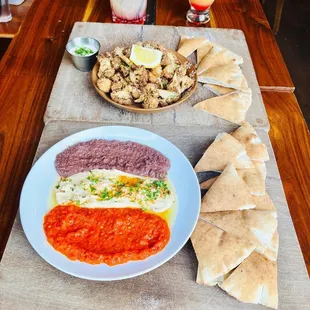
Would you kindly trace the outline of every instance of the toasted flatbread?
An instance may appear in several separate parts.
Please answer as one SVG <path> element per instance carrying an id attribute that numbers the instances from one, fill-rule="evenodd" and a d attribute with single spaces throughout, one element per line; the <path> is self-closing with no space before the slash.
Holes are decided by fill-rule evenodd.
<path id="1" fill-rule="evenodd" d="M 237 124 L 242 124 L 245 120 L 246 115 L 247 111 L 251 104 L 252 100 L 252 92 L 249 88 L 247 91 L 243 91 L 239 90 L 234 92 L 229 93 L 225 95 L 204 100 L 194 105 L 194 108 L 199 109 L 213 115 Z"/>
<path id="2" fill-rule="evenodd" d="M 215 212 L 219 211 L 242 210 L 256 208 L 251 194 L 250 189 L 237 172 L 233 164 L 228 164 L 227 166 L 208 191 L 202 199 L 201 206 L 201 212 Z"/>
<path id="3" fill-rule="evenodd" d="M 227 94 L 235 91 L 235 89 L 231 88 L 229 88 L 217 85 L 210 84 L 206 83 L 208 84 L 203 84 L 203 86 L 215 94 L 219 96 Z"/>
<path id="4" fill-rule="evenodd" d="M 187 57 L 195 51 L 200 45 L 204 43 L 207 39 L 203 37 L 197 37 L 181 36 L 177 52 L 184 56 L 185 57 Z"/>
<path id="5" fill-rule="evenodd" d="M 267 211 L 257 210 L 230 211 L 200 213 L 200 218 L 201 218 L 222 229 L 229 233 L 230 233 L 241 239 L 252 243 L 256 246 L 256 250 L 261 253 L 264 253 L 267 247 L 270 242 L 277 227 L 277 219 L 276 212 L 272 211 Z"/>
<path id="6" fill-rule="evenodd" d="M 226 133 L 222 133 L 216 136 L 214 141 L 207 149 L 195 167 L 195 172 L 206 171 L 223 171 L 227 164 L 231 162 L 233 163 L 235 167 L 239 169 L 244 168 L 253 168 L 254 166 L 252 162 L 248 157 L 245 150 L 241 144 L 235 139 L 230 135 Z"/>
<path id="7" fill-rule="evenodd" d="M 232 134 L 245 148 L 247 152 L 247 153 L 252 160 L 259 161 L 265 161 L 269 160 L 269 157 L 267 149 L 265 144 L 263 144 L 261 140 L 257 134 L 255 130 L 249 123 L 245 122 L 234 132 Z"/>
<path id="8" fill-rule="evenodd" d="M 240 56 L 219 45 L 215 44 L 212 48 L 203 58 L 198 65 L 197 72 L 198 75 L 202 74 L 205 71 L 213 67 L 222 66 L 222 65 L 234 63 L 238 65 L 243 63 L 243 58 Z"/>
<path id="9" fill-rule="evenodd" d="M 260 196 L 265 195 L 265 175 L 262 174 L 261 170 L 260 170 L 255 167 L 256 168 L 238 169 L 237 170 L 237 171 L 239 175 L 249 187 L 250 188 L 250 192 L 252 195 L 256 195 Z M 200 184 L 200 188 L 206 190 L 210 188 L 218 177 L 218 176 L 205 181 Z"/>
<path id="10" fill-rule="evenodd" d="M 266 179 L 267 172 L 266 170 L 266 166 L 265 162 L 261 161 L 254 161 L 253 159 L 253 163 L 256 169 L 262 174 L 264 179 Z"/>
<path id="11" fill-rule="evenodd" d="M 261 196 L 253 196 L 253 200 L 254 200 L 256 206 L 255 209 L 258 210 L 263 210 L 276 211 L 276 208 L 273 203 L 270 197 L 266 191 L 265 195 Z"/>
<path id="12" fill-rule="evenodd" d="M 214 286 L 218 284 L 223 282 L 224 281 L 223 276 L 221 276 L 217 278 L 210 280 L 212 281 L 205 281 L 207 280 L 203 279 L 202 272 L 200 270 L 199 264 L 198 264 L 196 280 L 196 283 L 202 285 L 210 286 Z"/>
<path id="13" fill-rule="evenodd" d="M 201 189 L 209 189 L 213 184 L 218 177 L 217 175 L 216 177 L 214 177 L 201 183 L 200 186 Z"/>
<path id="14" fill-rule="evenodd" d="M 197 64 L 199 64 L 206 54 L 208 54 L 215 44 L 216 43 L 210 42 L 212 41 L 207 40 L 197 48 Z"/>
<path id="15" fill-rule="evenodd" d="M 206 281 L 206 279 L 204 279 L 202 273 L 201 273 L 199 264 L 198 264 L 196 280 L 196 283 L 202 285 L 209 286 L 213 286 L 221 284 L 226 279 L 227 279 L 234 270 L 233 268 L 230 272 L 229 272 L 222 276 L 220 276 L 210 281 Z"/>
<path id="16" fill-rule="evenodd" d="M 205 83 L 217 85 L 224 87 L 236 89 L 242 89 L 244 90 L 248 88 L 247 82 L 240 68 L 237 64 L 231 63 L 221 66 L 213 67 L 208 69 L 198 76 L 198 82 Z"/>
<path id="17" fill-rule="evenodd" d="M 276 309 L 277 309 L 278 305 L 277 271 L 277 266 L 276 262 L 268 260 L 258 253 L 254 251 L 248 258 L 244 260 L 228 278 L 221 284 L 219 286 L 230 295 L 240 301 L 250 303 L 259 304 Z"/>
<path id="18" fill-rule="evenodd" d="M 248 257 L 255 248 L 255 246 L 249 242 L 244 241 L 210 224 L 203 220 L 199 219 L 195 229 L 191 237 L 191 241 L 193 245 L 199 264 L 202 281 L 205 283 L 211 283 L 218 278 L 226 274 L 237 266 L 247 257 Z"/>
<path id="19" fill-rule="evenodd" d="M 278 230 L 276 230 L 270 242 L 267 247 L 265 253 L 264 251 L 263 256 L 270 260 L 275 261 L 277 260 L 279 244 L 279 237 Z"/>
<path id="20" fill-rule="evenodd" d="M 264 176 L 258 169 L 254 168 L 249 168 L 251 169 L 238 169 L 237 171 L 239 175 L 244 181 L 248 186 L 252 195 L 259 196 L 263 196 L 265 193 L 265 180 Z"/>

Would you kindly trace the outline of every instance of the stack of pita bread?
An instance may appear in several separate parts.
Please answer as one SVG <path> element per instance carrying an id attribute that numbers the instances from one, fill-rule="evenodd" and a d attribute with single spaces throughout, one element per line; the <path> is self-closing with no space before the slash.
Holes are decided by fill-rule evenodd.
<path id="1" fill-rule="evenodd" d="M 245 121 L 246 113 L 252 102 L 252 92 L 248 85 L 245 77 L 239 65 L 243 63 L 242 57 L 215 43 L 214 43 L 203 37 L 192 37 L 182 36 L 179 43 L 178 52 L 184 56 L 187 57 L 195 51 L 197 51 L 197 67 L 198 81 L 204 84 L 204 86 L 218 96 L 197 103 L 194 107 L 226 120 L 230 121 L 237 124 L 241 124 Z"/>
<path id="2" fill-rule="evenodd" d="M 265 189 L 265 182 L 266 174 L 265 161 L 269 160 L 268 152 L 255 130 L 250 124 L 245 123 L 231 134 L 223 133 L 219 134 L 205 152 L 195 167 L 195 172 L 210 171 L 222 171 L 218 177 L 201 184 L 201 188 L 208 188 L 207 192 L 202 199 L 201 211 L 197 226 L 191 237 L 192 242 L 198 261 L 197 283 L 210 286 L 217 285 L 229 294 L 242 302 L 260 304 L 276 309 L 278 305 L 277 280 L 277 261 L 278 245 L 277 216 L 276 209 Z"/>

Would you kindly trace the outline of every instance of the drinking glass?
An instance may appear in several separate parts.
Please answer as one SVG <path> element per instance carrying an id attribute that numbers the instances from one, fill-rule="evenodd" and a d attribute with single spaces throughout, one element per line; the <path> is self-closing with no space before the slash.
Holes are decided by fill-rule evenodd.
<path id="1" fill-rule="evenodd" d="M 110 0 L 111 7 L 112 11 L 112 18 L 113 22 L 118 23 L 142 24 L 144 24 L 146 17 L 147 0 Z"/>
<path id="2" fill-rule="evenodd" d="M 209 10 L 214 1 L 215 0 L 189 0 L 190 6 L 191 6 L 189 11 L 188 11 L 186 16 L 188 21 L 193 23 L 202 24 L 206 23 L 210 21 L 210 17 Z"/>
<path id="3" fill-rule="evenodd" d="M 7 22 L 11 20 L 12 18 L 9 2 L 9 0 L 0 0 L 0 22 Z"/>

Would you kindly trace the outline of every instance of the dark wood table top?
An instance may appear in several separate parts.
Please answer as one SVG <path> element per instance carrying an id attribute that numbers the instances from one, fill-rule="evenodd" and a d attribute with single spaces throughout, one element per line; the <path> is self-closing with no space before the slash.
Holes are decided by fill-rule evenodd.
<path id="1" fill-rule="evenodd" d="M 12 38 L 17 34 L 22 23 L 26 15 L 34 0 L 25 0 L 22 4 L 17 6 L 15 5 L 11 5 L 12 20 L 10 22 L 4 23 L 0 23 L 0 38 Z"/>
<path id="2" fill-rule="evenodd" d="M 34 0 L 18 32 L 15 36 L 0 64 L 0 82 L 2 86 L 0 97 L 0 253 L 3 253 L 18 207 L 20 192 L 25 178 L 31 166 L 43 127 L 43 115 L 71 29 L 76 21 L 111 22 L 111 12 L 108 0 Z M 295 89 L 271 30 L 258 0 L 216 0 L 213 6 L 211 27 L 236 28 L 244 31 L 249 47 L 260 86 L 264 89 L 263 96 L 271 126 L 270 137 L 273 145 L 291 213 L 307 266 L 310 273 L 310 228 L 308 224 L 310 220 L 310 189 L 307 183 L 310 178 L 310 136 L 295 96 L 290 92 Z M 186 22 L 185 14 L 189 6 L 187 0 L 157 0 L 156 24 L 192 26 Z"/>

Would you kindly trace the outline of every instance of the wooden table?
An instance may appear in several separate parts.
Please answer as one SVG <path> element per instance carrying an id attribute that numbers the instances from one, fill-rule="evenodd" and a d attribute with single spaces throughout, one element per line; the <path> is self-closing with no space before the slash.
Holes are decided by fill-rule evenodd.
<path id="1" fill-rule="evenodd" d="M 111 22 L 109 1 L 95 0 L 35 0 L 32 5 L 19 31 L 14 38 L 0 65 L 0 81 L 2 88 L 0 95 L 0 183 L 0 253 L 3 253 L 18 206 L 19 196 L 23 182 L 30 168 L 43 127 L 43 116 L 46 106 L 67 41 L 74 22 L 79 21 Z M 212 9 L 212 27 L 231 28 L 238 28 L 244 31 L 247 39 L 260 86 L 264 90 L 263 97 L 267 110 L 271 127 L 270 135 L 278 163 L 291 213 L 308 269 L 310 273 L 310 228 L 307 224 L 310 220 L 310 189 L 308 185 L 310 178 L 310 139 L 308 130 L 295 97 L 291 92 L 295 89 L 271 30 L 258 0 L 216 0 Z M 188 0 L 157 0 L 156 23 L 170 25 L 188 25 L 185 19 L 185 14 L 188 7 Z"/>
<path id="2" fill-rule="evenodd" d="M 15 5 L 11 5 L 12 20 L 10 22 L 6 23 L 0 23 L 0 38 L 12 38 L 17 34 L 22 23 L 32 4 L 34 0 L 25 0 L 22 4 L 17 6 Z"/>

